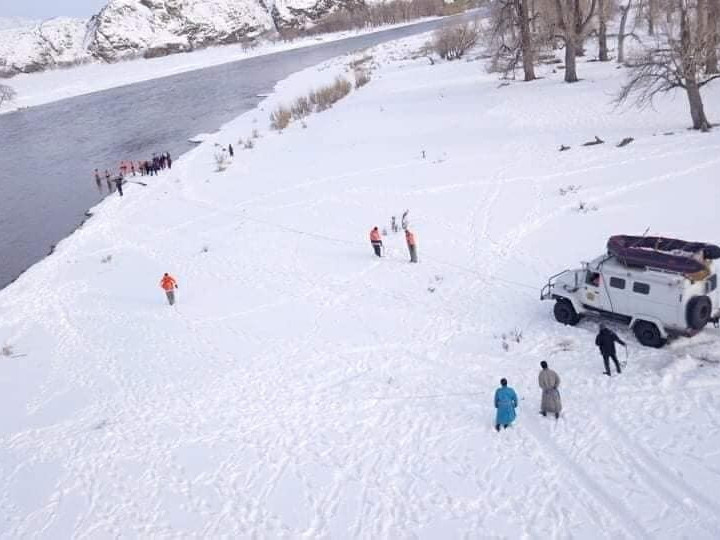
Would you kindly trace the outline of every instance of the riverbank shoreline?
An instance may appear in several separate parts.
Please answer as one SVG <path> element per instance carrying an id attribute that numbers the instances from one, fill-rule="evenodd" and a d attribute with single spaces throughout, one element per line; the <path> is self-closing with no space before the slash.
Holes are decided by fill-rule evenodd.
<path id="1" fill-rule="evenodd" d="M 212 132 L 239 115 L 256 107 L 278 81 L 297 71 L 349 51 L 365 49 L 386 41 L 430 31 L 448 19 L 427 21 L 293 50 L 269 53 L 265 55 L 114 88 L 42 105 L 23 111 L 0 116 L 0 137 L 7 141 L 0 159 L 0 184 L 5 192 L 13 194 L 14 204 L 3 213 L 7 224 L 0 232 L 0 247 L 13 246 L 13 257 L 0 273 L 0 287 L 4 287 L 33 264 L 42 259 L 51 247 L 73 232 L 85 218 L 84 214 L 101 200 L 94 189 L 87 189 L 86 177 L 91 177 L 94 168 L 113 170 L 120 159 L 141 159 L 149 152 L 169 151 L 176 157 L 192 148 L 187 139 L 201 131 Z M 208 95 L 201 103 L 196 103 L 196 96 Z"/>
<path id="2" fill-rule="evenodd" d="M 97 204 L 92 206 L 85 212 L 85 216 L 70 233 L 54 244 L 49 246 L 47 255 L 33 264 L 0 289 L 0 294 L 10 289 L 37 266 L 44 264 L 49 258 L 62 256 L 64 246 L 71 242 L 73 238 L 102 220 L 105 212 L 119 204 L 133 205 L 133 199 L 149 188 L 160 189 L 166 184 L 183 176 L 183 170 L 201 153 L 208 163 L 208 171 L 213 172 L 214 152 L 221 141 L 222 134 L 233 128 L 244 133 L 249 140 L 262 123 L 267 124 L 259 129 L 259 137 L 278 135 L 269 129 L 269 115 L 271 110 L 279 104 L 289 104 L 295 97 L 293 88 L 297 86 L 311 88 L 330 82 L 338 75 L 348 71 L 346 59 L 351 57 L 360 58 L 377 47 L 384 47 L 390 43 L 403 42 L 418 46 L 427 39 L 430 34 L 425 33 L 390 41 L 368 49 L 344 54 L 297 72 L 277 82 L 272 91 L 264 96 L 256 107 L 221 125 L 212 133 L 197 134 L 189 139 L 195 146 L 182 154 L 174 160 L 172 169 L 161 171 L 158 176 L 145 177 L 149 182 L 147 186 L 125 186 L 125 196 L 121 198 L 114 192 L 107 193 Z M 235 146 L 237 159 L 241 160 L 244 152 L 241 144 L 234 140 L 229 142 Z M 200 136 L 201 142 L 195 141 Z"/>
<path id="3" fill-rule="evenodd" d="M 16 99 L 0 108 L 0 115 L 7 114 L 62 100 L 171 76 L 226 64 L 314 46 L 423 24 L 443 19 L 466 16 L 475 12 L 471 10 L 462 14 L 445 17 L 428 17 L 408 22 L 365 29 L 338 32 L 305 37 L 289 41 L 268 42 L 249 49 L 240 44 L 221 45 L 195 51 L 147 59 L 141 58 L 106 64 L 97 62 L 65 68 L 53 69 L 31 74 L 21 74 L 7 80 L 4 84 L 10 85 L 17 93 Z"/>

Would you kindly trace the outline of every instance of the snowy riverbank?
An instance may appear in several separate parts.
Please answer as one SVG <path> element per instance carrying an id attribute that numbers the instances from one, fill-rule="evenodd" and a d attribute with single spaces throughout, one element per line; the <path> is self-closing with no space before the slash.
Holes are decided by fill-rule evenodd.
<path id="1" fill-rule="evenodd" d="M 240 44 L 217 46 L 191 52 L 150 59 L 139 59 L 109 64 L 93 63 L 62 69 L 49 70 L 38 73 L 18 75 L 6 81 L 17 93 L 17 98 L 12 102 L 3 104 L 0 114 L 11 112 L 20 109 L 44 104 L 68 98 L 214 66 L 236 61 L 340 40 L 408 26 L 434 20 L 434 18 L 424 18 L 405 23 L 380 27 L 364 30 L 356 30 L 310 36 L 289 41 L 265 42 L 253 48 L 247 48 Z"/>
<path id="2" fill-rule="evenodd" d="M 640 347 L 628 331 L 615 327 L 629 345 L 628 367 L 620 377 L 606 378 L 594 344 L 595 324 L 565 328 L 553 321 L 551 304 L 538 302 L 539 289 L 549 275 L 602 252 L 609 234 L 643 232 L 716 242 L 720 133 L 691 133 L 682 96 L 657 102 L 656 111 L 616 111 L 608 104 L 624 73 L 612 64 L 580 63 L 581 83 L 565 85 L 561 73 L 543 70 L 544 80 L 501 87 L 480 61 L 430 64 L 414 55 L 426 35 L 375 48 L 372 81 L 325 112 L 312 115 L 279 134 L 269 130 L 269 112 L 344 72 L 352 58 L 341 58 L 290 77 L 259 108 L 230 123 L 176 163 L 171 172 L 102 202 L 89 222 L 0 294 L 0 342 L 10 355 L 0 357 L 0 482 L 0 535 L 11 537 L 170 536 L 428 538 L 716 538 L 720 530 L 720 504 L 712 493 L 720 478 L 720 379 L 717 329 L 657 351 Z M 409 265 L 401 234 L 386 237 L 387 259 L 372 257 L 366 234 L 406 209 L 419 242 L 420 265 Z M 557 422 L 539 417 L 538 363 L 546 359 L 561 377 L 565 415 Z M 522 397 L 517 424 L 499 435 L 493 429 L 492 393 L 503 375 Z M 261 136 L 223 173 L 214 172 L 216 146 L 248 138 L 256 128 Z M 178 307 L 167 307 L 157 281 L 167 270 L 180 282 Z M 715 119 L 720 87 L 707 92 L 708 113 Z M 608 143 L 593 147 L 579 146 L 597 135 Z M 636 141 L 622 149 L 614 145 L 628 135 Z"/>

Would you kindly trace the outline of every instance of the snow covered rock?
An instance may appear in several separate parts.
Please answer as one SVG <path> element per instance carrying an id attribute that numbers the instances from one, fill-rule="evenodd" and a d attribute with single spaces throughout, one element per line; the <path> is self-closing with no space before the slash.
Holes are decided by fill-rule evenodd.
<path id="1" fill-rule="evenodd" d="M 66 18 L 57 18 L 38 24 L 26 21 L 0 19 L 0 77 L 7 77 L 95 59 L 108 62 L 137 57 L 155 57 L 209 46 L 250 40 L 279 29 L 301 29 L 309 27 L 322 18 L 342 8 L 350 10 L 363 7 L 366 0 L 216 0 L 110 0 L 100 12 L 89 20 Z"/>
<path id="2" fill-rule="evenodd" d="M 94 35 L 88 47 L 93 56 L 108 61 L 137 56 L 154 57 L 216 44 L 237 42 L 247 38 L 253 38 L 274 29 L 273 21 L 265 7 L 257 0 L 208 0 L 201 2 L 190 0 L 112 0 L 90 22 Z"/>
<path id="3" fill-rule="evenodd" d="M 68 65 L 85 61 L 91 58 L 84 47 L 88 28 L 86 20 L 61 17 L 49 20 L 35 26 L 27 27 L 18 27 L 0 31 L 0 76 L 10 76 L 20 73 L 29 73 L 53 67 Z"/>

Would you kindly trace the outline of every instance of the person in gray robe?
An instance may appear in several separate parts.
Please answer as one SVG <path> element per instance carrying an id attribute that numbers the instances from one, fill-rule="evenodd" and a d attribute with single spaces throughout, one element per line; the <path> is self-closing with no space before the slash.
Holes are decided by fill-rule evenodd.
<path id="1" fill-rule="evenodd" d="M 547 416 L 547 413 L 553 413 L 558 419 L 562 408 L 561 398 L 558 389 L 560 382 L 560 378 L 557 373 L 549 368 L 547 362 L 541 361 L 541 369 L 538 380 L 542 393 L 541 408 L 540 412 L 543 416 Z"/>

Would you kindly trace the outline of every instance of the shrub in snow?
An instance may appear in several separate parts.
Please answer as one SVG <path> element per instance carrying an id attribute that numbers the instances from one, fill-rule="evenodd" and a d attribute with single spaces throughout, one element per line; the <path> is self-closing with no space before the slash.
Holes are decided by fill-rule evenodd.
<path id="1" fill-rule="evenodd" d="M 364 70 L 355 70 L 354 74 L 355 78 L 355 87 L 356 89 L 360 88 L 365 85 L 371 80 L 370 73 Z"/>
<path id="2" fill-rule="evenodd" d="M 521 329 L 515 328 L 510 332 L 501 334 L 500 338 L 501 340 L 501 345 L 504 351 L 509 351 L 512 342 L 518 344 L 522 341 L 523 335 Z"/>
<path id="3" fill-rule="evenodd" d="M 560 196 L 565 196 L 565 195 L 574 193 L 578 192 L 581 186 L 577 185 L 572 185 L 572 184 L 565 187 L 563 187 L 559 188 L 559 192 Z"/>
<path id="4" fill-rule="evenodd" d="M 332 84 L 321 88 L 311 94 L 311 103 L 314 99 L 316 105 L 317 111 L 322 111 L 328 109 L 334 104 L 349 94 L 352 88 L 351 83 L 345 78 L 338 76 Z"/>
<path id="5" fill-rule="evenodd" d="M 354 60 L 349 63 L 349 67 L 354 71 L 363 70 L 365 65 L 373 61 L 373 55 L 366 55 L 359 59 Z"/>
<path id="6" fill-rule="evenodd" d="M 5 101 L 9 102 L 14 100 L 16 96 L 16 91 L 12 87 L 5 85 L 0 84 L 0 107 Z"/>
<path id="7" fill-rule="evenodd" d="M 449 60 L 461 59 L 463 55 L 477 44 L 480 36 L 480 25 L 474 22 L 468 22 L 459 24 L 444 26 L 434 32 L 433 37 L 433 48 L 434 52 L 444 59 Z"/>
<path id="8" fill-rule="evenodd" d="M 293 119 L 298 120 L 308 115 L 312 112 L 312 105 L 308 97 L 302 96 L 297 98 L 291 107 L 291 111 Z"/>
<path id="9" fill-rule="evenodd" d="M 105 264 L 111 262 L 112 258 L 112 256 L 111 254 L 106 256 L 101 259 L 101 263 Z"/>
<path id="10" fill-rule="evenodd" d="M 252 136 L 253 139 L 258 139 L 260 136 L 259 131 L 257 129 L 253 129 Z"/>
<path id="11" fill-rule="evenodd" d="M 577 206 L 576 209 L 579 213 L 587 213 L 593 211 L 597 211 L 598 209 L 599 208 L 595 205 L 591 205 L 583 201 L 580 201 Z"/>
<path id="12" fill-rule="evenodd" d="M 0 351 L 0 355 L 4 356 L 5 357 L 9 357 L 13 355 L 13 347 L 10 345 L 4 345 Z"/>
<path id="13" fill-rule="evenodd" d="M 228 168 L 231 162 L 231 159 L 226 149 L 222 148 L 217 150 L 214 155 L 218 173 L 221 172 Z"/>
<path id="14" fill-rule="evenodd" d="M 247 149 L 251 149 L 254 147 L 254 143 L 252 139 L 248 139 L 244 144 L 244 148 Z"/>
<path id="15" fill-rule="evenodd" d="M 209 252 L 209 247 L 208 245 L 204 245 L 202 248 L 202 253 L 206 253 Z"/>
<path id="16" fill-rule="evenodd" d="M 276 110 L 272 112 L 270 116 L 271 124 L 271 128 L 279 131 L 285 129 L 289 124 L 292 118 L 292 114 L 291 110 L 286 107 L 282 106 L 278 106 Z"/>

